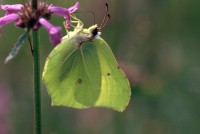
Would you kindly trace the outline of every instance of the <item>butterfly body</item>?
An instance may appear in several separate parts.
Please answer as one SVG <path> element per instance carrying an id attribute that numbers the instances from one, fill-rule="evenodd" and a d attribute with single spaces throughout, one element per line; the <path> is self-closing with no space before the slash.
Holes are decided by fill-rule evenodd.
<path id="1" fill-rule="evenodd" d="M 75 27 L 74 31 L 70 32 L 68 32 L 68 36 L 67 34 L 63 39 L 67 39 L 66 38 L 71 40 L 75 42 L 77 44 L 78 48 L 85 42 L 90 41 L 91 41 L 96 38 L 98 38 L 101 33 L 102 32 L 99 32 L 97 24 L 92 26 L 87 29 L 83 29 L 83 26 L 79 24 L 78 24 L 76 28 Z"/>

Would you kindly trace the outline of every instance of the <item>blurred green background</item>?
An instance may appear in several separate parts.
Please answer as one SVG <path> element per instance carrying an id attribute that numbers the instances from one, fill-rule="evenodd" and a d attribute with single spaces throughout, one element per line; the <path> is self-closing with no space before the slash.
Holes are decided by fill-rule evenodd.
<path id="1" fill-rule="evenodd" d="M 125 112 L 121 113 L 108 109 L 102 108 L 93 108 L 81 110 L 63 107 L 50 107 L 50 99 L 43 84 L 42 85 L 42 102 L 43 134 L 190 134 L 200 134 L 200 63 L 199 59 L 200 55 L 200 0 L 127 0 L 108 0 L 111 19 L 107 26 L 103 29 L 102 36 L 108 43 L 112 49 L 121 66 L 127 75 L 131 83 L 132 89 L 132 95 L 130 103 Z M 31 134 L 33 131 L 33 99 L 32 58 L 28 41 L 26 41 L 16 58 L 7 64 L 3 63 L 19 36 L 23 33 L 23 29 L 15 28 L 12 23 L 2 29 L 0 40 L 0 134 Z M 100 24 L 103 18 L 105 10 L 104 4 L 105 0 L 81 0 L 80 13 L 75 14 L 82 19 L 86 27 L 94 24 L 93 15 L 86 12 L 89 10 L 95 12 L 95 22 Z M 40 33 L 41 71 L 46 58 L 53 47 L 49 42 L 47 31 L 41 28 Z M 53 3 L 59 6 L 68 7 L 74 4 L 75 0 L 45 0 L 49 3 Z M 17 3 L 23 3 L 27 0 L 1 0 L 0 4 Z M 54 16 L 51 22 L 55 25 L 62 25 L 64 19 Z M 5 12 L 0 10 L 0 15 L 3 16 Z M 63 35 L 67 34 L 63 28 Z"/>

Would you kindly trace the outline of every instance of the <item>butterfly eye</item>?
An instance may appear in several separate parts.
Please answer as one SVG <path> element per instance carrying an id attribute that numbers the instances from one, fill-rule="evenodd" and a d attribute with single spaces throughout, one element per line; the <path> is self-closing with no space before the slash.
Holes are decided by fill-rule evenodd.
<path id="1" fill-rule="evenodd" d="M 99 30 L 97 29 L 99 28 L 94 28 L 96 29 L 92 30 L 92 35 L 95 37 L 97 35 Z"/>

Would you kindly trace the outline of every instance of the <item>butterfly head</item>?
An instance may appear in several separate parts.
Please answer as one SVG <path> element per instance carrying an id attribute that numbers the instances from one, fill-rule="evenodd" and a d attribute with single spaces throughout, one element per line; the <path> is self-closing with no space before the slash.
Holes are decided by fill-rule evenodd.
<path id="1" fill-rule="evenodd" d="M 99 37 L 101 35 L 101 31 L 106 25 L 109 21 L 110 19 L 110 15 L 108 11 L 108 5 L 109 4 L 105 3 L 106 7 L 106 11 L 102 22 L 100 26 L 96 25 L 98 24 L 92 26 L 88 29 L 91 34 L 92 34 L 93 38 Z"/>
<path id="2" fill-rule="evenodd" d="M 106 10 L 105 15 L 102 22 L 100 26 L 96 25 L 98 24 L 93 25 L 90 27 L 86 29 L 83 28 L 83 23 L 77 18 L 73 16 L 70 17 L 74 18 L 78 23 L 77 26 L 75 28 L 74 32 L 72 32 L 70 36 L 72 36 L 69 38 L 75 39 L 76 44 L 78 44 L 78 48 L 80 48 L 81 44 L 85 43 L 83 42 L 93 41 L 93 39 L 98 39 L 100 37 L 101 33 L 101 31 L 106 25 L 110 19 L 110 14 L 108 12 L 108 5 L 109 4 L 105 3 L 106 7 Z"/>
<path id="3" fill-rule="evenodd" d="M 94 25 L 88 28 L 89 32 L 91 33 L 94 38 L 95 38 L 101 35 L 100 29 L 99 28 L 97 24 L 95 25 Z"/>

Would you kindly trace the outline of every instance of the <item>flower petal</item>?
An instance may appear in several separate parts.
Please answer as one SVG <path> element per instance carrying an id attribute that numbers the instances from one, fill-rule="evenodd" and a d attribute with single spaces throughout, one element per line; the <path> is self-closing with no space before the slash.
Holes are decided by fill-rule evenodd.
<path id="1" fill-rule="evenodd" d="M 50 40 L 55 46 L 59 44 L 60 43 L 62 39 L 62 35 L 60 31 L 61 31 L 61 28 L 59 27 L 52 27 L 49 32 Z"/>
<path id="2" fill-rule="evenodd" d="M 70 20 L 72 19 L 66 19 L 65 26 L 65 28 L 70 28 L 71 27 L 71 23 Z"/>
<path id="3" fill-rule="evenodd" d="M 79 1 L 78 3 L 77 1 L 74 6 L 73 6 L 68 9 L 69 13 L 72 13 L 76 11 L 76 9 L 77 11 L 80 5 Z"/>
<path id="4" fill-rule="evenodd" d="M 51 43 L 53 43 L 55 46 L 60 43 L 62 38 L 61 29 L 60 27 L 54 26 L 45 19 L 44 18 L 40 18 L 39 21 L 39 22 L 44 28 L 48 30 L 49 34 L 49 36 Z"/>
<path id="5" fill-rule="evenodd" d="M 20 9 L 24 6 L 21 4 L 16 4 L 12 5 L 0 5 L 0 7 L 2 10 L 6 10 L 7 11 L 5 15 L 7 15 L 20 11 Z"/>
<path id="6" fill-rule="evenodd" d="M 51 5 L 49 7 L 49 11 L 63 17 L 67 16 L 65 15 L 70 13 L 69 12 L 67 8 L 59 7 Z"/>
<path id="7" fill-rule="evenodd" d="M 17 14 L 13 14 L 15 13 L 8 15 L 0 18 L 0 28 L 1 28 L 5 25 L 9 23 L 13 22 L 19 19 L 20 16 Z"/>
<path id="8" fill-rule="evenodd" d="M 55 6 L 51 5 L 49 7 L 49 11 L 53 13 L 58 14 L 58 15 L 63 17 L 67 20 L 66 21 L 65 25 L 66 23 L 65 27 L 67 28 L 70 28 L 71 26 L 71 22 L 70 24 L 71 20 L 70 17 L 70 13 L 72 13 L 76 11 L 79 7 L 80 3 L 78 2 L 76 2 L 74 6 L 70 7 L 69 9 Z"/>

